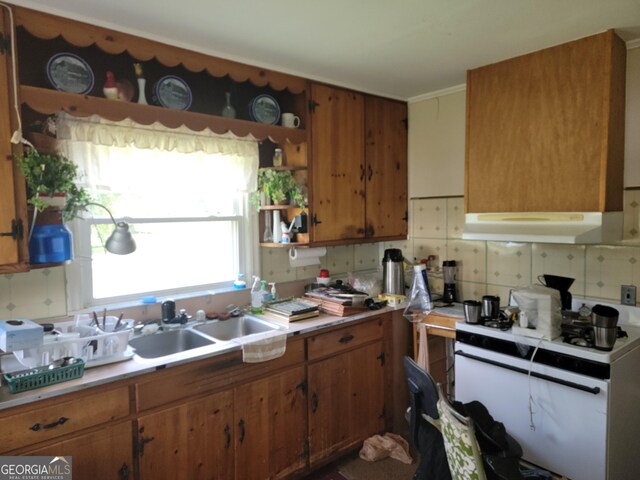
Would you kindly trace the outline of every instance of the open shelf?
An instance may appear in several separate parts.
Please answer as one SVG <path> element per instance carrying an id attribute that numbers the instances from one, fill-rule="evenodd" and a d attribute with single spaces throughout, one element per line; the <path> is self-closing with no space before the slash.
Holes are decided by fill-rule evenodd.
<path id="1" fill-rule="evenodd" d="M 48 115 L 63 111 L 75 116 L 87 117 L 94 114 L 112 121 L 120 121 L 128 118 L 140 124 L 147 125 L 158 122 L 169 128 L 175 128 L 183 125 L 195 131 L 201 131 L 207 128 L 218 134 L 223 134 L 230 131 L 238 137 L 245 137 L 251 135 L 260 141 L 268 139 L 275 143 L 283 143 L 287 142 L 295 144 L 306 142 L 306 130 L 294 129 L 273 125 L 267 125 L 245 120 L 233 119 L 193 112 L 167 109 L 162 107 L 110 100 L 103 98 L 64 92 L 48 89 L 23 85 L 20 90 L 22 102 L 37 112 Z"/>

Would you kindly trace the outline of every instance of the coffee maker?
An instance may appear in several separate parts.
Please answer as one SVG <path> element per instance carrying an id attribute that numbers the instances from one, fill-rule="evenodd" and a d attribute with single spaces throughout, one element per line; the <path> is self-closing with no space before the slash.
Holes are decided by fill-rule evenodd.
<path id="1" fill-rule="evenodd" d="M 561 304 L 562 310 L 569 311 L 571 310 L 572 296 L 569 289 L 575 280 L 572 278 L 559 276 L 546 274 L 538 276 L 538 281 L 544 286 L 558 290 L 560 294 Z"/>
<path id="2" fill-rule="evenodd" d="M 442 301 L 446 303 L 452 303 L 457 301 L 456 286 L 456 278 L 457 269 L 455 260 L 444 260 L 443 263 L 444 289 L 443 294 Z"/>

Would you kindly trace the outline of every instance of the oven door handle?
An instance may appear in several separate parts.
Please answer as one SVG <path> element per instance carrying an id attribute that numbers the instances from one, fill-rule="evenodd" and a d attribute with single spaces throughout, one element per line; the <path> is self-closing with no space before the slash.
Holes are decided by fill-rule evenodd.
<path id="1" fill-rule="evenodd" d="M 518 367 L 508 365 L 492 360 L 476 356 L 465 352 L 461 350 L 457 350 L 454 354 L 474 360 L 492 365 L 519 373 L 532 376 L 537 378 L 555 383 L 572 388 L 596 395 L 602 390 L 598 387 L 590 387 L 586 386 L 547 375 L 531 371 Z"/>

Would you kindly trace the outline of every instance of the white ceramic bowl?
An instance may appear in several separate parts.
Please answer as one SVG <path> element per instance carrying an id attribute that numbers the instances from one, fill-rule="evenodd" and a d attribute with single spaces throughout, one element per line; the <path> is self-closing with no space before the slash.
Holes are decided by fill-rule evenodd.
<path id="1" fill-rule="evenodd" d="M 323 285 L 329 285 L 331 281 L 331 278 L 329 277 L 316 277 L 316 283 Z"/>

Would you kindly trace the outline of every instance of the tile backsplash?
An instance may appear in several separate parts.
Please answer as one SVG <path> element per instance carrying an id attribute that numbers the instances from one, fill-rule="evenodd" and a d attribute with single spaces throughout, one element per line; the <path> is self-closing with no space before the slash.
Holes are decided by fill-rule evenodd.
<path id="1" fill-rule="evenodd" d="M 405 256 L 420 259 L 435 255 L 440 266 L 443 260 L 456 260 L 458 264 L 457 285 L 460 299 L 478 298 L 485 294 L 495 294 L 507 299 L 511 288 L 535 284 L 539 275 L 552 274 L 576 278 L 570 290 L 574 297 L 588 297 L 602 299 L 615 303 L 619 303 L 621 285 L 640 285 L 640 190 L 626 190 L 624 197 L 624 222 L 623 241 L 613 245 L 572 245 L 483 241 L 469 241 L 461 239 L 464 222 L 463 197 L 412 199 L 410 207 L 411 219 L 410 238 L 401 245 L 396 241 L 384 246 L 402 248 Z"/>
<path id="2" fill-rule="evenodd" d="M 380 268 L 384 248 L 400 248 L 406 258 L 419 260 L 434 254 L 439 265 L 445 260 L 456 260 L 458 264 L 457 284 L 459 299 L 479 298 L 485 294 L 495 294 L 507 300 L 511 288 L 537 283 L 537 277 L 545 273 L 571 277 L 576 279 L 570 290 L 574 297 L 587 297 L 598 298 L 615 303 L 619 302 L 621 285 L 640 285 L 640 190 L 626 190 L 624 201 L 624 240 L 617 245 L 562 245 L 558 244 L 470 241 L 461 239 L 464 222 L 463 197 L 412 199 L 410 205 L 409 239 L 403 241 L 328 247 L 326 256 L 321 258 L 321 264 L 307 267 L 290 267 L 287 248 L 261 248 L 261 276 L 269 281 L 281 283 L 313 279 L 322 267 L 329 269 L 333 277 L 344 277 L 350 272 L 368 271 Z M 67 315 L 66 302 L 66 281 L 64 267 L 53 267 L 24 273 L 0 275 L 0 319 L 22 317 L 37 319 Z M 442 289 L 442 277 L 435 275 L 433 279 L 436 292 Z"/>

